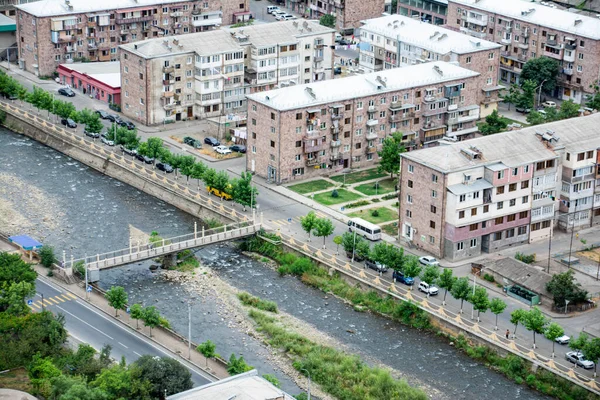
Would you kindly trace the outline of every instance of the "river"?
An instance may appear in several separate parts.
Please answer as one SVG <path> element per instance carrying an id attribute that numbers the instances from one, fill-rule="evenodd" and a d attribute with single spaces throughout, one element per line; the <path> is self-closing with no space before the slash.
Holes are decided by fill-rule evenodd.
<path id="1" fill-rule="evenodd" d="M 67 259 L 73 252 L 74 258 L 126 247 L 133 228 L 148 233 L 156 229 L 163 237 L 193 232 L 194 218 L 157 199 L 108 177 L 32 140 L 3 130 L 0 135 L 0 228 L 12 234 L 29 234 L 57 249 L 67 249 Z M 233 245 L 219 245 L 198 250 L 196 254 L 201 261 L 232 286 L 278 303 L 282 310 L 312 325 L 345 345 L 347 350 L 361 355 L 367 362 L 388 365 L 401 373 L 410 383 L 423 386 L 435 399 L 542 399 L 547 398 L 512 382 L 459 352 L 437 336 L 420 332 L 371 314 L 355 312 L 352 307 L 309 287 L 292 277 L 279 277 L 278 273 L 262 263 L 244 256 Z M 278 376 L 284 390 L 296 395 L 300 389 L 269 361 L 270 352 L 263 344 L 236 328 L 232 316 L 225 313 L 216 296 L 196 300 L 193 306 L 192 338 L 196 343 L 209 339 L 216 343 L 218 353 L 227 358 L 232 353 L 240 354 L 263 374 L 269 373 Z M 131 302 L 156 305 L 177 331 L 187 334 L 188 314 L 184 301 L 190 296 L 184 287 L 149 271 L 149 261 L 101 272 L 101 285 L 106 288 L 116 284 L 126 287 Z"/>

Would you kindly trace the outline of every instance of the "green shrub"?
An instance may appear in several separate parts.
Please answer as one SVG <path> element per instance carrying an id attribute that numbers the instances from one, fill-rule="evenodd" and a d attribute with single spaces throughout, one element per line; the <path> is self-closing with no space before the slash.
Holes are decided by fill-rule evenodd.
<path id="1" fill-rule="evenodd" d="M 375 198 L 371 200 L 373 203 L 377 203 L 381 201 L 381 199 L 377 198 Z"/>
<path id="2" fill-rule="evenodd" d="M 527 264 L 531 264 L 535 262 L 536 260 L 536 255 L 534 254 L 527 255 L 523 253 L 517 252 L 515 255 L 515 259 L 516 259 Z"/>
<path id="3" fill-rule="evenodd" d="M 398 197 L 398 194 L 396 193 L 392 193 L 388 194 L 382 197 L 382 200 L 390 200 Z"/>
<path id="4" fill-rule="evenodd" d="M 331 197 L 336 198 L 340 197 L 339 196 L 339 194 L 337 190 L 337 189 L 334 189 L 331 194 Z"/>
<path id="5" fill-rule="evenodd" d="M 73 272 L 79 276 L 81 278 L 85 278 L 85 264 L 83 260 L 76 262 L 73 266 Z"/>
<path id="6" fill-rule="evenodd" d="M 265 374 L 261 376 L 268 381 L 276 387 L 278 388 L 282 388 L 281 387 L 280 381 L 273 375 L 269 374 Z"/>
<path id="7" fill-rule="evenodd" d="M 366 200 L 362 200 L 343 206 L 346 208 L 354 208 L 364 206 L 370 204 L 370 201 Z"/>
<path id="8" fill-rule="evenodd" d="M 277 303 L 270 301 L 261 299 L 258 297 L 253 296 L 246 292 L 240 292 L 237 296 L 241 302 L 245 305 L 253 307 L 262 310 L 271 312 L 276 313 L 278 312 Z"/>
<path id="9" fill-rule="evenodd" d="M 379 211 L 376 209 L 371 212 L 371 216 L 376 217 L 380 216 L 379 215 Z"/>
<path id="10" fill-rule="evenodd" d="M 483 277 L 483 279 L 489 282 L 495 282 L 495 278 L 492 275 L 485 273 Z"/>
<path id="11" fill-rule="evenodd" d="M 43 245 L 39 252 L 40 260 L 40 262 L 43 266 L 47 268 L 51 268 L 54 262 L 55 256 L 53 247 L 52 247 L 48 245 Z"/>
<path id="12" fill-rule="evenodd" d="M 248 365 L 245 361 L 243 357 L 236 358 L 235 354 L 231 354 L 229 361 L 227 365 L 227 371 L 231 376 L 235 375 L 250 371 L 254 368 Z"/>

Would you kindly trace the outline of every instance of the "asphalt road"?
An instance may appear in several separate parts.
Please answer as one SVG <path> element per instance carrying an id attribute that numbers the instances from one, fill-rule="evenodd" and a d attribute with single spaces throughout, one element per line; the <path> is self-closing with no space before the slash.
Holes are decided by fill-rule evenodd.
<path id="1" fill-rule="evenodd" d="M 128 363 L 132 363 L 143 355 L 149 355 L 172 358 L 177 360 L 190 370 L 194 387 L 212 382 L 213 378 L 156 345 L 143 336 L 123 326 L 101 312 L 86 304 L 74 295 L 50 283 L 39 276 L 36 282 L 37 293 L 33 301 L 32 309 L 36 312 L 42 311 L 42 293 L 44 301 L 44 308 L 56 314 L 64 314 L 68 333 L 79 342 L 87 343 L 99 351 L 104 345 L 108 344 L 112 346 L 111 357 L 118 361 L 123 355 Z"/>

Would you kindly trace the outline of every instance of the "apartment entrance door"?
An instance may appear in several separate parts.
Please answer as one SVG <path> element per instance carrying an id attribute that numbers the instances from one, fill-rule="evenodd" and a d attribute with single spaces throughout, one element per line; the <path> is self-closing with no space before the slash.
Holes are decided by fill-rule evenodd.
<path id="1" fill-rule="evenodd" d="M 483 235 L 481 239 L 481 251 L 487 253 L 489 252 L 489 244 L 490 236 L 488 233 L 487 235 Z"/>
<path id="2" fill-rule="evenodd" d="M 270 182 L 275 182 L 276 178 L 276 168 L 272 167 L 273 166 L 268 166 L 267 177 L 267 181 Z"/>

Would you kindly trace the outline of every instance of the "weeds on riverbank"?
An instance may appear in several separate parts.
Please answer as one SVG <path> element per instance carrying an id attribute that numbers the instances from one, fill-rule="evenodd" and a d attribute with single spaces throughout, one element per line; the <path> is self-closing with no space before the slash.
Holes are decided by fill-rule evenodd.
<path id="1" fill-rule="evenodd" d="M 388 371 L 378 368 L 369 367 L 356 356 L 346 354 L 333 348 L 319 345 L 296 333 L 288 331 L 274 318 L 260 311 L 250 310 L 249 316 L 256 322 L 259 331 L 269 337 L 269 342 L 271 346 L 284 350 L 293 360 L 292 365 L 301 373 L 308 371 L 312 380 L 320 385 L 321 389 L 337 398 L 350 400 L 377 399 L 405 399 L 424 400 L 428 397 L 422 390 L 410 387 L 405 380 L 395 380 Z"/>
<path id="2" fill-rule="evenodd" d="M 278 311 L 277 304 L 274 302 L 262 299 L 258 297 L 253 296 L 246 292 L 242 292 L 237 294 L 238 299 L 245 305 L 257 308 L 258 309 L 270 312 L 277 313 Z"/>

